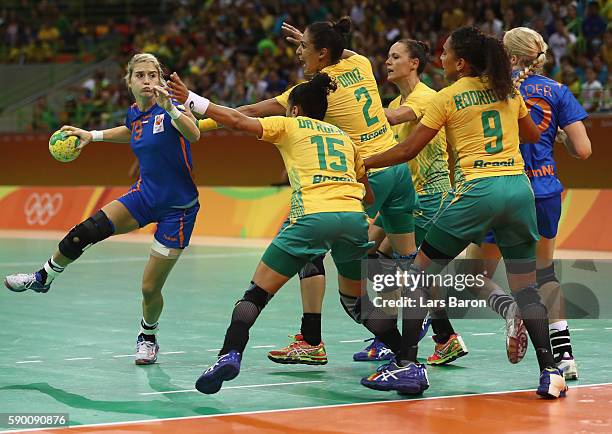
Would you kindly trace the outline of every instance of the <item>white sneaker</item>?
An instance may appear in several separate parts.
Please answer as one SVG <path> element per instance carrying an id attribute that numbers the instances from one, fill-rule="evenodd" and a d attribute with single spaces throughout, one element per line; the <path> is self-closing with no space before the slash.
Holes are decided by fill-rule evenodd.
<path id="1" fill-rule="evenodd" d="M 46 293 L 50 288 L 50 284 L 44 284 L 37 279 L 37 273 L 26 274 L 24 273 L 19 273 L 6 276 L 4 280 L 5 286 L 9 289 L 15 292 L 22 292 L 30 289 L 36 292 L 42 293 Z"/>
<path id="2" fill-rule="evenodd" d="M 517 303 L 513 303 L 508 309 L 506 317 L 506 324 L 505 328 L 506 332 L 506 347 L 508 360 L 514 364 L 519 363 L 524 357 L 527 351 L 528 343 L 529 339 L 527 330 L 525 326 L 518 307 Z"/>
<path id="3" fill-rule="evenodd" d="M 137 339 L 135 362 L 135 364 L 139 365 L 143 365 L 154 364 L 157 360 L 157 355 L 159 348 L 159 346 L 156 341 L 152 342 L 144 339 L 143 335 L 140 334 Z"/>
<path id="4" fill-rule="evenodd" d="M 566 380 L 578 380 L 578 374 L 577 365 L 575 360 L 572 356 L 567 353 L 565 353 L 561 361 L 556 364 L 557 368 L 562 371 Z"/>

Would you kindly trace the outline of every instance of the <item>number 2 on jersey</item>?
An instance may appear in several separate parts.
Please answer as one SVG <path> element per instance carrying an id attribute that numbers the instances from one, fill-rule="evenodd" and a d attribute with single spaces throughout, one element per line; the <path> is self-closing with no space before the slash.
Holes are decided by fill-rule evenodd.
<path id="1" fill-rule="evenodd" d="M 335 150 L 335 145 L 340 145 L 344 146 L 344 141 L 330 137 L 325 137 L 325 143 L 322 136 L 313 136 L 311 139 L 311 143 L 316 144 L 318 152 L 319 166 L 321 170 L 327 170 L 326 150 L 329 157 L 338 157 L 339 161 L 337 162 L 330 162 L 329 167 L 331 170 L 343 172 L 347 170 L 346 158 L 344 153 L 336 149 Z M 325 144 L 327 144 L 327 150 Z"/>
<path id="2" fill-rule="evenodd" d="M 498 110 L 491 110 L 481 113 L 484 137 L 496 139 L 486 143 L 485 148 L 486 152 L 490 154 L 495 154 L 501 152 L 503 149 L 503 134 L 500 116 Z M 493 122 L 493 126 L 491 126 L 491 119 Z"/>
<path id="3" fill-rule="evenodd" d="M 366 101 L 362 109 L 365 120 L 368 127 L 372 126 L 379 121 L 377 115 L 372 118 L 369 114 L 369 110 L 372 104 L 372 99 L 368 91 L 365 87 L 361 87 L 356 89 L 354 94 L 358 103 L 360 101 L 362 96 L 364 96 Z"/>

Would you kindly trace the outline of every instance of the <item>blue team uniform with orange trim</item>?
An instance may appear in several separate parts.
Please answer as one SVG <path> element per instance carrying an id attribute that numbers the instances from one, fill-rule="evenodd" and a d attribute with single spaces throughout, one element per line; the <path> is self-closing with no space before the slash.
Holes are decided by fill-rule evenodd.
<path id="1" fill-rule="evenodd" d="M 521 144 L 520 149 L 525 165 L 525 170 L 531 182 L 535 197 L 538 228 L 540 235 L 549 239 L 556 237 L 561 213 L 561 194 L 563 190 L 563 186 L 557 176 L 556 162 L 553 157 L 553 149 L 558 128 L 562 129 L 575 122 L 584 120 L 587 116 L 586 112 L 567 87 L 549 78 L 539 75 L 530 75 L 521 83 L 520 91 L 530 112 L 531 117 L 541 132 L 540 141 L 534 144 Z M 483 242 L 494 243 L 493 233 L 488 233 Z"/>
<path id="2" fill-rule="evenodd" d="M 171 118 L 165 110 L 156 104 L 142 113 L 135 103 L 127 111 L 125 125 L 132 133 L 130 144 L 139 162 L 140 168 L 140 178 L 125 195 L 118 199 L 142 227 L 150 223 L 157 222 L 157 229 L 154 236 L 163 245 L 170 248 L 185 248 L 189 243 L 199 206 L 198 199 L 198 191 L 193 178 L 190 144 L 171 123 Z"/>

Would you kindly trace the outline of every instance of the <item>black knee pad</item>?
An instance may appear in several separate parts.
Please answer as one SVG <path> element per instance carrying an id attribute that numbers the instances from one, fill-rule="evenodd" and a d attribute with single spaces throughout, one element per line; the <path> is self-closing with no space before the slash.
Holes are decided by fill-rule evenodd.
<path id="1" fill-rule="evenodd" d="M 263 289 L 252 282 L 251 282 L 248 290 L 244 292 L 243 298 L 239 300 L 236 304 L 245 301 L 252 303 L 259 309 L 260 313 L 274 295 L 269 293 Z"/>
<path id="2" fill-rule="evenodd" d="M 76 260 L 81 256 L 84 250 L 90 246 L 111 236 L 115 231 L 114 225 L 108 218 L 104 212 L 100 210 L 94 215 L 71 229 L 64 239 L 61 240 L 58 247 L 61 254 L 69 259 Z"/>
<path id="3" fill-rule="evenodd" d="M 524 309 L 526 306 L 534 304 L 541 304 L 541 299 L 536 286 L 529 286 L 518 291 L 514 296 L 515 299 L 520 309 Z"/>
<path id="4" fill-rule="evenodd" d="M 298 273 L 300 280 L 320 275 L 325 276 L 324 255 L 318 257 L 312 261 L 306 264 Z"/>
<path id="5" fill-rule="evenodd" d="M 539 287 L 549 282 L 553 282 L 560 283 L 556 276 L 554 268 L 554 263 L 547 267 L 542 269 L 536 270 L 536 276 L 537 282 Z"/>
<path id="6" fill-rule="evenodd" d="M 424 240 L 419 249 L 430 259 L 437 264 L 441 266 L 446 266 L 449 262 L 455 258 L 439 250 L 430 244 L 425 241 Z"/>

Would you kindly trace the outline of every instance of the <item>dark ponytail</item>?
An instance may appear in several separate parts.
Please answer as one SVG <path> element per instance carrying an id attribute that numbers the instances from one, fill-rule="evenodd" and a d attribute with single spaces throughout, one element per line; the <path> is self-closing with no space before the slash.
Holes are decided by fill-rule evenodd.
<path id="1" fill-rule="evenodd" d="M 510 59 L 502 41 L 496 38 L 484 35 L 480 30 L 474 27 L 464 27 L 454 31 L 451 35 L 451 41 L 450 45 L 457 58 L 463 58 L 468 62 L 474 75 L 486 78 L 497 98 L 502 101 L 514 95 L 515 91 L 511 75 L 512 71 Z"/>
<path id="2" fill-rule="evenodd" d="M 402 43 L 406 48 L 409 53 L 411 58 L 418 58 L 419 61 L 419 65 L 417 69 L 417 74 L 421 74 L 424 70 L 428 62 L 429 46 L 425 42 L 411 39 L 402 39 L 397 42 Z"/>
<path id="3" fill-rule="evenodd" d="M 317 22 L 311 24 L 307 27 L 312 43 L 317 50 L 328 48 L 330 55 L 330 63 L 334 64 L 338 62 L 347 43 L 347 37 L 351 30 L 352 25 L 350 17 L 342 17 L 339 21 L 335 22 L 331 21 Z"/>
<path id="4" fill-rule="evenodd" d="M 293 88 L 289 95 L 288 100 L 290 106 L 297 106 L 301 107 L 303 115 L 314 119 L 323 120 L 325 116 L 328 107 L 327 96 L 337 89 L 337 83 L 325 73 L 317 73 L 311 80 L 300 84 Z"/>

